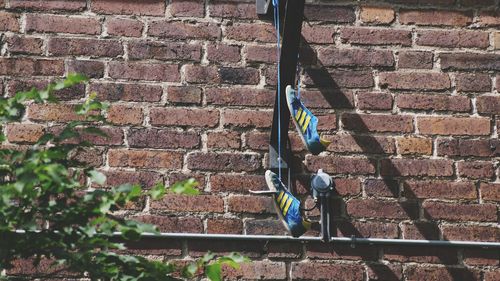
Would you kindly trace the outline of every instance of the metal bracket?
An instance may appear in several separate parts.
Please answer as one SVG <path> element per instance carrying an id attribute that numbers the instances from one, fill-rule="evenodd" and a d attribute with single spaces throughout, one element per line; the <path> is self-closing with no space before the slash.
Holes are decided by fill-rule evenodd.
<path id="1" fill-rule="evenodd" d="M 322 240 L 325 242 L 330 242 L 332 236 L 330 231 L 331 227 L 331 217 L 330 202 L 331 198 L 335 185 L 330 176 L 322 171 L 322 169 L 319 169 L 316 175 L 311 178 L 311 185 L 313 196 L 320 203 L 321 225 Z"/>
<path id="2" fill-rule="evenodd" d="M 256 11 L 258 15 L 265 15 L 269 12 L 269 8 L 271 3 L 271 0 L 256 0 Z"/>

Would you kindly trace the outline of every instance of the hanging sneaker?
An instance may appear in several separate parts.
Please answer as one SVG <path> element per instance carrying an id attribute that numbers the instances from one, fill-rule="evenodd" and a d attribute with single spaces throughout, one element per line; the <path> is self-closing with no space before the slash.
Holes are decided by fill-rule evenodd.
<path id="1" fill-rule="evenodd" d="M 289 85 L 286 89 L 286 94 L 287 104 L 294 124 L 302 140 L 308 149 L 312 154 L 316 155 L 326 150 L 326 149 L 332 142 L 321 138 L 317 131 L 318 118 L 309 111 L 296 95 L 296 91 Z"/>
<path id="2" fill-rule="evenodd" d="M 265 174 L 266 183 L 273 194 L 274 200 L 273 200 L 276 211 L 280 219 L 290 234 L 294 237 L 298 237 L 302 235 L 311 228 L 311 222 L 302 218 L 300 207 L 300 201 L 289 192 L 276 174 L 269 170 L 267 170 Z"/>

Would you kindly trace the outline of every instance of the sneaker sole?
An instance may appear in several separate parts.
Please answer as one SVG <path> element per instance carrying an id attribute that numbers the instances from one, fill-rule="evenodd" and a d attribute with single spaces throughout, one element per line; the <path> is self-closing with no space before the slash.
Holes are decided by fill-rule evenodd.
<path id="1" fill-rule="evenodd" d="M 311 151 L 302 133 L 300 124 L 296 121 L 293 111 L 293 108 L 291 108 L 291 102 L 289 93 L 294 90 L 290 87 L 292 86 L 287 86 L 286 90 L 286 94 L 287 106 L 289 110 L 293 123 L 295 126 L 303 143 L 309 151 Z"/>

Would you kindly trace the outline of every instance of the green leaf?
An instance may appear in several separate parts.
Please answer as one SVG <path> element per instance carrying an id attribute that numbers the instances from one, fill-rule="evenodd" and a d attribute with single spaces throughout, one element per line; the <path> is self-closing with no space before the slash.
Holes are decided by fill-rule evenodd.
<path id="1" fill-rule="evenodd" d="M 102 173 L 95 170 L 92 170 L 88 172 L 89 177 L 91 181 L 96 183 L 100 185 L 103 185 L 106 181 L 106 176 Z"/>
<path id="2" fill-rule="evenodd" d="M 198 184 L 195 179 L 192 178 L 187 180 L 176 183 L 169 188 L 171 192 L 178 194 L 193 195 L 197 195 L 200 193 L 198 189 L 194 188 L 198 186 Z"/>
<path id="3" fill-rule="evenodd" d="M 166 192 L 166 189 L 164 185 L 160 183 L 157 183 L 148 193 L 151 197 L 153 200 L 157 200 L 163 197 Z"/>
<path id="4" fill-rule="evenodd" d="M 215 263 L 205 267 L 205 273 L 209 280 L 214 281 L 221 281 L 222 279 L 222 275 L 221 264 L 217 263 Z"/>

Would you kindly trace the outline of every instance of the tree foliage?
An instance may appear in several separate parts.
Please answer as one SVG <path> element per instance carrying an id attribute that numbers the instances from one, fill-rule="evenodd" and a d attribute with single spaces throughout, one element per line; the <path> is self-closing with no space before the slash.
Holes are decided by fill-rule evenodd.
<path id="1" fill-rule="evenodd" d="M 140 240 L 142 233 L 158 233 L 157 228 L 151 225 L 124 219 L 113 215 L 114 212 L 147 196 L 157 200 L 168 192 L 196 194 L 195 183 L 193 179 L 175 184 L 171 189 L 159 184 L 149 190 L 142 190 L 140 185 L 126 184 L 112 188 L 91 188 L 105 182 L 106 178 L 102 173 L 78 161 L 77 155 L 92 145 L 82 140 L 84 134 L 105 135 L 96 127 L 106 122 L 102 114 L 108 105 L 97 100 L 93 93 L 85 102 L 76 106 L 75 110 L 83 121 L 72 121 L 57 133 L 47 133 L 34 145 L 27 147 L 0 147 L 0 273 L 0 279 L 10 279 L 6 273 L 16 259 L 32 259 L 36 265 L 42 260 L 51 261 L 54 268 L 75 272 L 85 272 L 85 276 L 93 280 L 172 280 L 204 274 L 211 280 L 220 280 L 222 263 L 235 267 L 246 259 L 236 253 L 221 258 L 209 253 L 195 262 L 180 268 L 170 263 L 151 260 L 138 256 L 121 254 L 125 248 L 124 242 Z M 0 98 L 0 126 L 4 127 L 8 122 L 19 122 L 24 115 L 27 103 L 55 103 L 54 91 L 65 89 L 86 81 L 84 76 L 73 74 L 63 81 L 49 85 L 46 89 L 21 92 L 10 98 Z M 7 139 L 0 130 L 0 143 Z"/>

